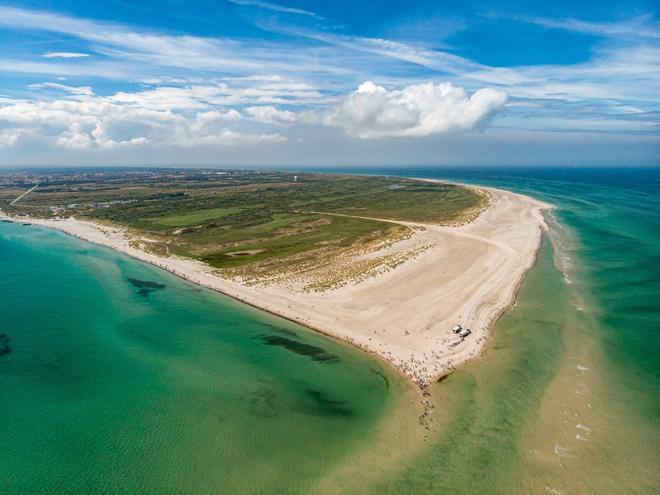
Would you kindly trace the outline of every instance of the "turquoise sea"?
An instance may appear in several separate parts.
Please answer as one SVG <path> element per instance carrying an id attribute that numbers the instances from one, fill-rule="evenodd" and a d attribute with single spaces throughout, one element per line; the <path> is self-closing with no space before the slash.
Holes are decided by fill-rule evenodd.
<path id="1" fill-rule="evenodd" d="M 502 493 L 649 493 L 660 493 L 660 174 L 659 169 L 417 169 L 385 168 L 349 171 L 438 178 L 491 185 L 529 194 L 556 205 L 538 262 L 521 289 L 517 304 L 498 321 L 487 354 L 433 387 L 434 421 L 431 433 L 421 431 L 416 421 L 418 402 L 408 386 L 381 363 L 345 345 L 247 307 L 114 252 L 37 227 L 0 223 L 0 384 L 0 493 Z"/>
<path id="2" fill-rule="evenodd" d="M 0 358 L 0 493 L 261 493 L 308 492 L 325 473 L 368 438 L 373 426 L 386 409 L 396 388 L 402 386 L 379 363 L 358 351 L 185 282 L 172 275 L 119 254 L 44 228 L 2 223 L 0 229 L 0 294 L 0 327 L 7 350 Z"/>

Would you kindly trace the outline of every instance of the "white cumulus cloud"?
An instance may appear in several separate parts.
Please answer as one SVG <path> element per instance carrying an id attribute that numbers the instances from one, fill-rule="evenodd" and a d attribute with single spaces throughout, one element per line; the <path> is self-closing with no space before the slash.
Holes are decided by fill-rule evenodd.
<path id="1" fill-rule="evenodd" d="M 432 83 L 414 84 L 399 90 L 388 90 L 367 80 L 356 90 L 343 98 L 339 105 L 327 112 L 323 119 L 325 125 L 343 128 L 349 135 L 365 139 L 389 137 L 419 137 L 474 129 L 503 107 L 507 99 L 507 94 L 502 91 L 487 88 L 481 89 L 470 95 L 462 88 L 446 83 L 436 84 Z"/>
<path id="2" fill-rule="evenodd" d="M 254 106 L 246 108 L 245 111 L 250 117 L 260 122 L 276 124 L 285 124 L 283 125 L 293 124 L 296 120 L 296 114 L 290 111 L 284 110 L 280 110 L 273 106 L 267 105 L 269 106 Z"/>
<path id="3" fill-rule="evenodd" d="M 0 147 L 14 146 L 25 140 L 41 145 L 68 150 L 112 149 L 147 145 L 155 147 L 170 146 L 188 147 L 199 145 L 236 145 L 262 142 L 267 143 L 284 142 L 287 138 L 276 133 L 266 133 L 256 134 L 230 128 L 240 123 L 242 116 L 236 109 L 215 106 L 203 100 L 195 99 L 199 94 L 191 90 L 191 94 L 164 92 L 173 97 L 169 104 L 165 103 L 160 93 L 153 91 L 138 93 L 118 93 L 108 96 L 98 96 L 86 88 L 76 88 L 53 83 L 33 85 L 32 89 L 55 89 L 69 94 L 54 100 L 41 101 L 0 98 Z"/>
<path id="4" fill-rule="evenodd" d="M 20 129 L 7 129 L 0 132 L 0 148 L 13 146 L 18 140 L 22 132 Z"/>

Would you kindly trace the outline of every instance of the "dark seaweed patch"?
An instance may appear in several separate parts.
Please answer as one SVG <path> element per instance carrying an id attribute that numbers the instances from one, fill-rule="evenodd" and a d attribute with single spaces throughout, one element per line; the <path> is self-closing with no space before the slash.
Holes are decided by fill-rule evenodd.
<path id="1" fill-rule="evenodd" d="M 341 400 L 334 400 L 327 397 L 321 392 L 313 389 L 306 389 L 305 392 L 308 398 L 312 399 L 312 407 L 306 406 L 302 412 L 310 414 L 326 416 L 349 416 L 353 415 L 353 411 L 348 406 L 348 402 Z"/>
<path id="2" fill-rule="evenodd" d="M 291 330 L 275 325 L 274 325 L 267 323 L 262 323 L 261 325 L 270 329 L 276 332 L 281 333 L 287 335 L 291 337 L 298 337 L 297 333 Z"/>
<path id="3" fill-rule="evenodd" d="M 276 335 L 264 335 L 259 336 L 266 345 L 275 346 L 279 346 L 297 354 L 310 357 L 314 361 L 328 363 L 338 362 L 340 360 L 338 356 L 329 353 L 322 348 L 307 344 L 280 336 Z"/>
<path id="4" fill-rule="evenodd" d="M 0 334 L 0 356 L 3 355 L 11 353 L 11 348 L 9 344 L 10 339 L 8 335 L 4 334 Z"/>
<path id="5" fill-rule="evenodd" d="M 389 389 L 390 385 L 388 378 L 385 375 L 378 371 L 372 368 L 373 369 L 370 369 L 371 372 L 381 377 L 384 381 L 386 389 Z"/>
<path id="6" fill-rule="evenodd" d="M 132 285 L 138 289 L 138 293 L 142 296 L 146 298 L 152 292 L 165 289 L 166 285 L 151 281 L 141 280 L 129 277 L 128 280 Z"/>
<path id="7" fill-rule="evenodd" d="M 131 278 L 127 279 L 136 287 L 140 288 L 159 289 L 165 289 L 166 285 L 151 281 L 147 281 Z"/>

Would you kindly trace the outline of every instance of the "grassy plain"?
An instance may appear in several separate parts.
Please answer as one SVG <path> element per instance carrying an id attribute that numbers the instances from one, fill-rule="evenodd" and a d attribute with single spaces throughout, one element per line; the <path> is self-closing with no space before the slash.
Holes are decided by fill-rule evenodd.
<path id="1" fill-rule="evenodd" d="M 464 221 L 484 206 L 485 198 L 472 190 L 460 186 L 386 177 L 252 171 L 183 170 L 125 170 L 16 175 L 0 181 L 0 207 L 5 211 L 41 216 L 70 216 L 116 224 L 129 229 L 139 238 L 148 239 L 150 248 L 159 253 L 170 253 L 200 259 L 220 269 L 230 269 L 259 264 L 276 266 L 336 249 L 356 248 L 382 240 L 392 240 L 406 235 L 406 227 L 381 221 L 328 214 L 446 224 Z M 13 206 L 10 201 L 37 182 L 38 188 Z"/>

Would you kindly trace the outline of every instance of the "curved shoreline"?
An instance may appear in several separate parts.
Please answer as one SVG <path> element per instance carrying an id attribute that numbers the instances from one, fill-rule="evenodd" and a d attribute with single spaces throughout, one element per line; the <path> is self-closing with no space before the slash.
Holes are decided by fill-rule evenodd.
<path id="1" fill-rule="evenodd" d="M 172 256 L 163 258 L 135 247 L 126 231 L 118 227 L 72 219 L 51 220 L 29 218 L 30 223 L 60 231 L 91 243 L 110 248 L 253 307 L 302 325 L 325 335 L 342 340 L 385 361 L 421 388 L 453 371 L 457 366 L 483 354 L 494 324 L 513 303 L 527 273 L 534 265 L 547 226 L 541 212 L 552 207 L 529 197 L 498 189 L 464 185 L 488 193 L 493 199 L 492 203 L 478 218 L 463 226 L 451 227 L 403 222 L 398 223 L 424 229 L 415 233 L 411 241 L 402 241 L 393 249 L 409 248 L 417 243 L 430 243 L 431 247 L 388 272 L 346 286 L 321 293 L 298 293 L 281 286 L 249 286 L 220 277 L 207 265 L 196 260 Z M 461 319 L 472 329 L 472 335 L 459 341 L 450 331 L 452 322 Z M 19 221 L 25 218 L 7 216 L 0 211 L 0 217 Z M 403 293 L 398 287 L 407 287 Z"/>

